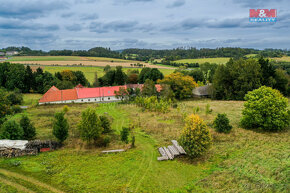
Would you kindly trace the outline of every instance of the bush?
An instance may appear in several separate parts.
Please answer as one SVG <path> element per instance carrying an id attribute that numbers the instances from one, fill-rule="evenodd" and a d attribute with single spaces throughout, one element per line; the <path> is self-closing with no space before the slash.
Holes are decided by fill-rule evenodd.
<path id="1" fill-rule="evenodd" d="M 11 109 L 14 114 L 22 112 L 22 110 L 20 106 L 19 105 L 15 105 L 11 107 Z"/>
<path id="2" fill-rule="evenodd" d="M 2 139 L 19 140 L 23 139 L 23 128 L 17 123 L 13 120 L 9 120 L 5 122 L 4 122 L 1 128 L 0 133 L 0 138 Z"/>
<path id="3" fill-rule="evenodd" d="M 21 105 L 23 101 L 23 97 L 22 93 L 18 90 L 16 90 L 12 92 L 9 92 L 8 96 L 8 100 L 10 101 L 12 105 Z"/>
<path id="4" fill-rule="evenodd" d="M 265 86 L 260 87 L 260 88 L 250 92 L 245 96 L 245 100 L 243 112 L 242 111 L 243 116 L 241 120 L 241 123 L 244 128 L 251 129 L 256 129 L 268 131 L 278 131 L 283 129 L 289 125 L 290 117 L 289 111 L 287 111 L 288 99 L 284 97 L 279 91 Z"/>
<path id="5" fill-rule="evenodd" d="M 232 127 L 229 123 L 229 119 L 228 119 L 226 114 L 225 113 L 223 114 L 218 114 L 215 120 L 214 121 L 214 127 L 217 132 L 225 133 L 229 133 L 231 131 Z"/>
<path id="6" fill-rule="evenodd" d="M 99 117 L 100 119 L 103 130 L 102 134 L 103 133 L 110 133 L 112 131 L 111 127 L 111 123 L 108 117 L 104 115 L 103 115 Z"/>
<path id="7" fill-rule="evenodd" d="M 181 145 L 184 149 L 188 155 L 189 157 L 194 158 L 200 156 L 208 150 L 211 144 L 212 139 L 211 135 L 207 126 L 204 122 L 198 115 L 193 114 L 188 116 L 185 120 L 185 126 L 183 130 L 180 138 L 179 141 Z"/>
<path id="8" fill-rule="evenodd" d="M 126 127 L 123 127 L 121 133 L 121 140 L 127 144 L 129 143 L 129 142 L 128 138 L 130 129 Z"/>
<path id="9" fill-rule="evenodd" d="M 89 143 L 92 141 L 96 142 L 100 137 L 102 132 L 103 132 L 103 129 L 100 118 L 99 117 L 96 112 L 96 110 L 89 108 L 88 108 L 82 112 L 82 118 L 78 126 L 78 130 L 79 128 L 81 138 Z"/>
<path id="10" fill-rule="evenodd" d="M 110 144 L 111 141 L 111 137 L 107 136 L 105 136 L 103 140 L 103 146 L 106 147 Z"/>
<path id="11" fill-rule="evenodd" d="M 54 116 L 55 119 L 53 123 L 53 135 L 62 143 L 68 136 L 68 132 L 69 126 L 66 118 L 64 117 L 65 113 L 63 112 L 56 112 Z"/>
<path id="12" fill-rule="evenodd" d="M 20 121 L 20 125 L 23 129 L 24 133 L 23 138 L 27 140 L 31 140 L 35 138 L 36 134 L 36 130 L 34 126 L 32 124 L 27 116 L 22 116 L 21 120 Z"/>

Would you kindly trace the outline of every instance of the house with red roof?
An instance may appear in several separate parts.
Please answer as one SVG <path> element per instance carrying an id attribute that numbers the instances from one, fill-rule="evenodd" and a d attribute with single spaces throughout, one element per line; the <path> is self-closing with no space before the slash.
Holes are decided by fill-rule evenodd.
<path id="1" fill-rule="evenodd" d="M 143 85 L 141 84 L 137 84 L 139 85 L 134 85 L 112 86 L 106 87 L 86 88 L 82 87 L 84 86 L 79 85 L 72 89 L 60 90 L 54 86 L 51 87 L 42 97 L 39 101 L 39 105 L 46 104 L 53 104 L 74 103 L 89 103 L 96 102 L 94 103 L 101 102 L 112 102 L 119 101 L 122 99 L 115 97 L 115 92 L 119 91 L 121 87 L 122 88 L 131 88 L 135 89 L 138 88 L 142 90 Z M 161 89 L 161 85 L 156 85 L 157 90 L 159 93 Z"/>

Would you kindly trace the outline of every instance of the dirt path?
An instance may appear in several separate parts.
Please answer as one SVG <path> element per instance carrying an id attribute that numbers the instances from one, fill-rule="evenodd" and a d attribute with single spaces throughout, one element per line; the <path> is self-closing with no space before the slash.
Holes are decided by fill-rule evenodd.
<path id="1" fill-rule="evenodd" d="M 0 169 L 0 173 L 1 173 L 7 176 L 10 176 L 21 179 L 22 180 L 32 183 L 33 185 L 41 187 L 47 189 L 52 192 L 57 193 L 63 193 L 63 192 L 51 186 L 41 182 L 31 177 L 26 176 L 13 172 L 3 169 Z M 17 185 L 19 184 L 14 184 Z M 28 190 L 27 187 L 26 189 Z M 20 184 L 19 186 L 21 186 Z"/>
<path id="2" fill-rule="evenodd" d="M 1 177 L 0 176 L 0 181 L 10 186 L 15 187 L 19 192 L 23 192 L 34 193 L 36 192 L 30 190 L 23 186 L 16 183 L 10 181 Z"/>

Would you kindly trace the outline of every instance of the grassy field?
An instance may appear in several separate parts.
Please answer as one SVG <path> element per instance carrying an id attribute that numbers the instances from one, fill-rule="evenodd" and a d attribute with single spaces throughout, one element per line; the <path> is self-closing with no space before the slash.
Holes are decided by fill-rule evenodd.
<path id="1" fill-rule="evenodd" d="M 104 67 L 100 67 L 92 66 L 94 67 L 88 66 L 40 66 L 34 65 L 31 67 L 35 68 L 40 67 L 45 71 L 47 71 L 54 74 L 54 73 L 59 72 L 65 70 L 82 71 L 85 75 L 87 79 L 88 79 L 90 83 L 93 83 L 96 71 L 98 76 L 98 77 L 102 77 L 104 74 Z M 165 76 L 174 72 L 174 69 L 167 69 L 163 68 L 165 69 L 159 69 Z M 137 69 L 141 72 L 142 68 L 123 68 L 123 69 L 126 73 L 128 70 Z"/>
<path id="2" fill-rule="evenodd" d="M 84 57 L 74 56 L 15 56 L 10 59 L 6 60 L 9 61 L 75 61 L 84 60 Z"/>
<path id="3" fill-rule="evenodd" d="M 131 105 L 105 104 L 73 104 L 69 105 L 70 110 L 67 115 L 70 125 L 70 137 L 67 141 L 66 148 L 52 152 L 42 153 L 37 156 L 32 156 L 10 159 L 0 159 L 0 186 L 3 192 L 22 192 L 20 186 L 36 192 L 48 192 L 53 187 L 55 192 L 185 192 L 286 192 L 289 187 L 289 130 L 281 133 L 263 133 L 239 128 L 239 122 L 244 102 L 232 101 L 194 100 L 196 101 L 186 101 L 179 103 L 179 108 L 173 109 L 169 113 L 163 114 L 152 112 L 142 112 L 140 108 Z M 210 127 L 217 113 L 227 113 L 231 123 L 234 127 L 230 134 L 220 134 L 211 129 L 214 141 L 211 149 L 203 157 L 191 161 L 183 157 L 170 161 L 159 162 L 156 160 L 158 155 L 157 148 L 170 144 L 170 139 L 177 139 L 183 126 L 182 114 L 186 113 L 191 114 L 196 107 L 200 108 L 199 114 Z M 81 111 L 89 106 L 96 108 L 99 114 L 107 113 L 114 118 L 113 126 L 117 138 L 122 126 L 126 126 L 131 122 L 141 126 L 134 131 L 136 138 L 136 147 L 120 154 L 99 154 L 100 148 L 87 150 L 83 147 L 82 143 L 76 140 L 77 135 L 76 125 L 80 119 Z M 51 122 L 54 113 L 62 109 L 64 105 L 55 105 L 51 106 L 39 106 L 29 109 L 25 112 L 36 126 L 38 138 L 52 138 L 51 131 Z M 114 141 L 108 149 L 127 146 L 118 140 Z M 213 111 L 210 115 L 205 115 L 205 108 L 208 103 Z"/>
<path id="4" fill-rule="evenodd" d="M 290 56 L 284 56 L 280 58 L 271 58 L 271 60 L 282 62 L 290 62 Z"/>
<path id="5" fill-rule="evenodd" d="M 227 61 L 231 58 L 224 58 L 220 57 L 218 58 L 206 58 L 190 59 L 184 59 L 175 61 L 173 62 L 180 63 L 197 63 L 201 64 L 207 62 L 212 63 L 223 64 L 227 62 L 229 62 Z"/>
<path id="6" fill-rule="evenodd" d="M 245 55 L 246 58 L 250 58 L 255 57 L 258 55 L 256 54 L 249 54 Z"/>

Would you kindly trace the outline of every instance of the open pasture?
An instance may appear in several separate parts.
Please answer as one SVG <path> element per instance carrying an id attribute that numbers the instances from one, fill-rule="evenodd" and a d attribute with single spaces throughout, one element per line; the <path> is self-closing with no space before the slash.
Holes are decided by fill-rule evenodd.
<path id="1" fill-rule="evenodd" d="M 145 65 L 146 67 L 155 68 L 174 69 L 174 67 L 163 66 L 161 65 L 156 65 L 139 61 L 135 61 L 119 59 L 112 58 L 96 57 L 89 57 L 69 56 L 16 56 L 5 61 L 7 61 L 13 63 L 29 64 L 38 65 L 47 65 L 56 66 L 54 65 L 63 66 L 96 66 L 103 67 L 107 65 L 114 66 L 132 67 L 131 64 L 135 64 L 139 63 Z"/>
<path id="2" fill-rule="evenodd" d="M 211 63 L 224 64 L 229 61 L 230 58 L 226 58 L 221 57 L 217 58 L 203 58 L 191 59 L 187 59 L 177 60 L 173 62 L 180 63 L 198 63 L 200 64 L 208 62 Z"/>

